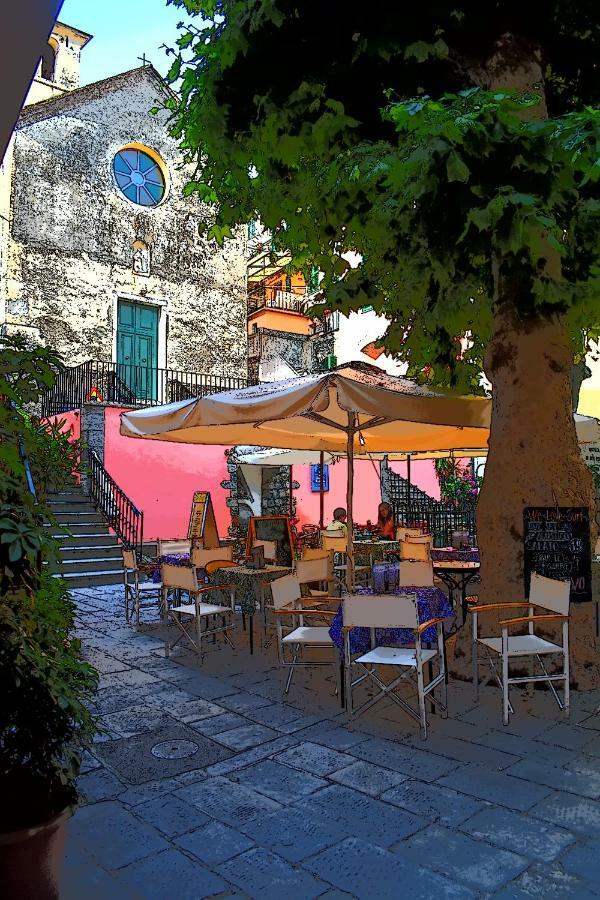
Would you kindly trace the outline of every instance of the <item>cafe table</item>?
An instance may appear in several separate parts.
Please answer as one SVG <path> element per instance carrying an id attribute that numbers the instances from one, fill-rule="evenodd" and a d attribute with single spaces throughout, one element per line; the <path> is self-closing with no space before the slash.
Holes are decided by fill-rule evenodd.
<path id="1" fill-rule="evenodd" d="M 463 624 L 466 618 L 467 607 L 466 600 L 466 589 L 469 583 L 480 573 L 480 560 L 463 560 L 450 558 L 438 560 L 432 558 L 434 574 L 440 578 L 448 588 L 450 602 L 454 603 L 454 591 L 460 590 Z"/>
<path id="2" fill-rule="evenodd" d="M 291 573 L 291 567 L 276 565 L 267 565 L 263 568 L 257 569 L 242 564 L 217 570 L 211 574 L 211 583 L 216 585 L 234 583 L 236 599 L 240 604 L 242 615 L 249 615 L 249 639 L 250 651 L 251 655 L 254 649 L 253 628 L 253 617 L 256 611 L 257 605 L 262 609 L 264 600 L 263 593 L 263 586 L 265 582 L 272 581 Z"/>

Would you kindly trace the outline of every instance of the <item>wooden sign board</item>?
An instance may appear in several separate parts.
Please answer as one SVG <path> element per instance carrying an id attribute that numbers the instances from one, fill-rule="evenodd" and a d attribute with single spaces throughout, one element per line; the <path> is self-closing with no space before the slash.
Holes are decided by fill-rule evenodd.
<path id="1" fill-rule="evenodd" d="M 292 566 L 294 554 L 294 545 L 289 516 L 271 516 L 269 517 L 251 517 L 249 521 L 246 550 L 246 556 L 250 557 L 254 540 L 271 541 L 275 542 L 277 546 L 277 565 Z"/>
<path id="2" fill-rule="evenodd" d="M 210 492 L 202 491 L 194 492 L 188 532 L 188 537 L 194 546 L 200 546 L 206 549 L 219 548 L 219 539 Z"/>
<path id="3" fill-rule="evenodd" d="M 550 578 L 561 580 L 571 580 L 571 602 L 586 602 L 592 600 L 590 528 L 588 507 L 525 507 L 524 512 L 524 568 L 525 596 L 529 597 L 530 576 L 533 571 Z"/>

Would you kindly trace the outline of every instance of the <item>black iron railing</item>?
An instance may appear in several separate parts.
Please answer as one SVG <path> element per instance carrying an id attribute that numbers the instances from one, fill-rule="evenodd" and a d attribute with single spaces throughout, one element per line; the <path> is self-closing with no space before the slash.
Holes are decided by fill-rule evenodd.
<path id="1" fill-rule="evenodd" d="M 447 546 L 451 544 L 453 531 L 465 531 L 469 533 L 472 544 L 477 546 L 476 517 L 476 504 L 468 502 L 456 506 L 450 503 L 439 502 L 432 499 L 412 498 L 400 501 L 392 500 L 396 523 L 412 526 L 422 525 L 425 530 L 434 536 L 434 546 Z"/>
<path id="2" fill-rule="evenodd" d="M 66 368 L 58 374 L 55 385 L 42 397 L 42 416 L 48 417 L 78 408 L 88 402 L 127 407 L 160 405 L 246 386 L 246 378 L 185 372 L 171 369 L 151 368 L 120 363 L 92 360 L 71 368 Z"/>
<path id="3" fill-rule="evenodd" d="M 88 479 L 90 496 L 96 507 L 124 546 L 141 554 L 143 542 L 143 511 L 138 509 L 105 469 L 100 459 L 94 451 L 89 451 L 88 458 Z"/>
<path id="4" fill-rule="evenodd" d="M 325 315 L 323 319 L 317 321 L 314 327 L 314 334 L 322 335 L 332 333 L 340 329 L 340 311 L 335 310 L 326 315 Z"/>

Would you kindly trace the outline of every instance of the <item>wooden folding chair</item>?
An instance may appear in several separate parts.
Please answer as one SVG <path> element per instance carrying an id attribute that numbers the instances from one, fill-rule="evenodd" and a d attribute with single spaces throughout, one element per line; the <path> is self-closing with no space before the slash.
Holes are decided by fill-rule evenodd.
<path id="1" fill-rule="evenodd" d="M 221 633 L 228 644 L 233 648 L 233 644 L 226 632 L 233 627 L 233 590 L 231 585 L 212 585 L 199 587 L 195 568 L 191 566 L 180 566 L 164 563 L 161 568 L 163 599 L 167 617 L 167 623 L 172 622 L 180 632 L 179 637 L 173 642 L 165 641 L 165 656 L 169 656 L 172 649 L 185 637 L 203 659 L 202 641 L 208 637 Z M 231 590 L 231 606 L 225 606 L 203 602 L 203 598 L 207 596 L 213 590 Z M 173 605 L 168 605 L 168 592 L 174 592 L 179 599 L 174 601 Z M 188 603 L 181 601 L 181 592 L 188 594 Z M 214 619 L 212 627 L 204 628 L 210 618 Z M 217 617 L 221 617 L 221 625 L 216 624 Z"/>
<path id="2" fill-rule="evenodd" d="M 509 696 L 509 688 L 511 684 L 547 682 L 560 709 L 569 715 L 569 637 L 570 583 L 547 578 L 536 573 L 531 574 L 529 601 L 468 606 L 473 618 L 472 647 L 473 681 L 477 698 L 479 689 L 479 669 L 478 646 L 485 648 L 492 675 L 502 690 L 503 724 L 508 726 L 510 713 L 514 712 Z M 500 620 L 501 636 L 481 636 L 478 631 L 479 616 L 497 610 L 528 610 L 526 615 Z M 509 676 L 509 663 L 517 659 L 521 663 L 528 658 L 539 664 L 543 674 L 514 677 Z M 562 644 L 556 643 L 536 634 L 535 625 L 545 625 L 552 621 L 562 623 Z M 562 656 L 562 671 L 550 675 L 543 661 L 542 656 Z M 509 636 L 509 629 L 527 624 L 527 633 Z M 562 682 L 565 698 L 562 702 L 554 686 L 554 682 Z M 501 676 L 495 664 L 499 662 L 503 668 Z M 534 615 L 534 608 L 539 608 L 541 612 Z"/>
<path id="3" fill-rule="evenodd" d="M 337 651 L 329 634 L 329 624 L 305 625 L 305 619 L 318 620 L 333 620 L 336 612 L 323 609 L 317 609 L 314 605 L 307 608 L 306 599 L 301 597 L 300 584 L 296 576 L 288 575 L 271 582 L 274 612 L 277 617 L 277 629 L 279 660 L 281 667 L 290 668 L 285 687 L 285 694 L 289 692 L 292 679 L 296 667 L 338 666 L 339 662 Z M 303 656 L 305 650 L 324 648 L 333 650 L 332 660 L 306 660 Z M 323 603 L 332 600 L 339 605 L 339 598 L 319 597 L 319 601 Z M 283 618 L 291 619 L 291 624 L 284 625 Z M 286 654 L 289 649 L 293 655 L 290 661 Z"/>
<path id="4" fill-rule="evenodd" d="M 381 700 L 389 698 L 420 723 L 423 740 L 427 737 L 427 724 L 425 702 L 426 696 L 440 708 L 443 716 L 447 716 L 447 693 L 443 629 L 443 618 L 433 618 L 419 625 L 416 595 L 348 595 L 343 602 L 343 625 L 345 640 L 345 654 L 346 704 L 349 715 L 354 716 L 365 711 Z M 414 632 L 414 647 L 392 647 L 377 645 L 375 631 L 379 629 L 399 628 L 410 629 Z M 356 627 L 370 628 L 371 632 L 371 650 L 358 656 L 351 654 L 351 630 Z M 416 680 L 419 706 L 418 712 L 396 691 L 408 678 Z M 354 707 L 354 689 L 365 681 L 374 684 L 378 689 L 377 693 L 367 699 L 358 707 Z M 437 649 L 424 649 L 421 645 L 421 636 L 425 630 L 435 625 L 437 632 Z M 399 668 L 402 672 L 389 682 L 385 682 L 377 672 L 380 667 Z M 424 665 L 438 663 L 438 674 L 425 683 Z M 434 690 L 441 685 L 442 699 L 435 697 Z M 360 677 L 353 679 L 353 667 L 359 667 Z"/>
<path id="5" fill-rule="evenodd" d="M 144 608 L 156 607 L 161 608 L 162 592 L 162 584 L 149 581 L 140 581 L 140 574 L 135 551 L 122 547 L 126 623 L 130 622 L 131 614 L 135 613 L 136 625 L 140 625 L 140 611 Z"/>

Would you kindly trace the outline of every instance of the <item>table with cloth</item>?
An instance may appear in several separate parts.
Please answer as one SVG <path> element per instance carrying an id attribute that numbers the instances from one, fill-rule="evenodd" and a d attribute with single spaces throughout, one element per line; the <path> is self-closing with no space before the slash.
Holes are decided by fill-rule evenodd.
<path id="1" fill-rule="evenodd" d="M 407 586 L 389 592 L 396 595 L 416 594 L 419 622 L 425 622 L 432 618 L 454 619 L 454 611 L 446 594 L 439 588 L 435 587 Z M 400 646 L 414 642 L 415 636 L 411 629 L 375 629 L 375 639 L 377 644 L 387 646 Z M 354 628 L 350 633 L 350 647 L 352 654 L 367 652 L 371 647 L 371 630 L 367 628 Z M 329 630 L 330 637 L 342 654 L 344 647 L 343 624 L 343 608 L 340 606 Z M 423 643 L 435 642 L 437 638 L 435 625 L 422 632 L 421 639 Z M 374 593 L 370 589 L 358 588 L 357 594 L 369 594 Z"/>
<path id="2" fill-rule="evenodd" d="M 211 583 L 216 585 L 221 584 L 235 584 L 236 601 L 240 604 L 242 613 L 249 615 L 249 632 L 250 652 L 253 653 L 253 617 L 257 607 L 262 605 L 263 598 L 262 593 L 262 585 L 266 582 L 272 581 L 291 573 L 291 567 L 276 565 L 267 565 L 261 569 L 254 569 L 244 565 L 238 565 L 216 570 L 211 576 Z"/>

